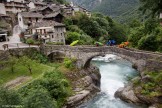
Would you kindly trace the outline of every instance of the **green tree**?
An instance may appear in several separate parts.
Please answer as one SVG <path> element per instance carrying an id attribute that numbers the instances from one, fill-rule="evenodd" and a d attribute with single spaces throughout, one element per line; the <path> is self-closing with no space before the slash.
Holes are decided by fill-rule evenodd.
<path id="1" fill-rule="evenodd" d="M 144 35 L 145 37 L 144 33 L 145 29 L 144 26 L 142 26 L 132 29 L 130 34 L 128 38 L 128 41 L 131 42 L 132 47 L 137 47 L 138 46 L 138 42 Z"/>
<path id="2" fill-rule="evenodd" d="M 3 107 L 3 105 L 19 105 L 17 106 L 21 105 L 21 99 L 19 95 L 16 91 L 5 89 L 7 88 L 1 87 L 0 88 L 0 107 Z"/>
<path id="3" fill-rule="evenodd" d="M 32 70 L 34 66 L 35 62 L 36 61 L 32 60 L 25 56 L 21 57 L 19 60 L 20 62 L 18 63 L 20 63 L 24 66 L 29 70 L 30 74 L 32 74 Z"/>
<path id="4" fill-rule="evenodd" d="M 28 96 L 26 97 L 25 98 L 23 103 L 24 107 L 25 108 L 57 108 L 57 104 L 55 100 L 51 98 L 48 92 L 44 89 L 34 89 L 36 90 L 31 90 Z"/>
<path id="5" fill-rule="evenodd" d="M 156 38 L 157 37 L 153 35 L 149 35 L 145 37 L 143 37 L 141 38 L 138 43 L 138 48 L 143 50 L 156 51 L 158 48 Z"/>
<path id="6" fill-rule="evenodd" d="M 15 67 L 18 61 L 18 59 L 17 58 L 12 56 L 12 57 L 9 58 L 9 61 L 7 61 L 8 66 L 11 68 L 11 72 L 14 72 Z"/>
<path id="7" fill-rule="evenodd" d="M 130 28 L 134 28 L 142 26 L 141 25 L 140 21 L 136 19 L 133 20 L 128 24 Z"/>
<path id="8" fill-rule="evenodd" d="M 153 16 L 159 16 L 160 13 L 162 9 L 162 0 L 140 0 L 140 5 L 141 3 L 140 10 L 142 10 L 145 14 L 146 10 L 148 12 Z"/>
<path id="9" fill-rule="evenodd" d="M 18 61 L 18 59 L 16 57 L 12 56 L 11 55 L 7 61 L 2 61 L 1 64 L 5 66 L 8 66 L 11 70 L 12 73 L 14 73 L 15 67 Z"/>
<path id="10" fill-rule="evenodd" d="M 76 32 L 67 32 L 66 41 L 67 44 L 71 44 L 72 42 L 80 39 L 81 34 L 80 34 Z"/>

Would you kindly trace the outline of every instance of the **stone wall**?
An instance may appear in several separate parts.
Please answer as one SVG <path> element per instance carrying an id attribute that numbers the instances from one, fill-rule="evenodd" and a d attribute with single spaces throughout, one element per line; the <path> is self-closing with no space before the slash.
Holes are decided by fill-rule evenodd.
<path id="1" fill-rule="evenodd" d="M 15 56 L 20 57 L 26 55 L 32 55 L 34 51 L 40 51 L 39 48 L 16 48 L 16 49 L 2 50 L 0 50 L 0 61 L 6 61 L 9 57 L 10 56 Z"/>

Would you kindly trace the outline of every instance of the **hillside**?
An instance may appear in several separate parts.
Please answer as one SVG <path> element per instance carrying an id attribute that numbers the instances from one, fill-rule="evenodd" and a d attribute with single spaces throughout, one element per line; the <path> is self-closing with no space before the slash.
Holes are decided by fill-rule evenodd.
<path id="1" fill-rule="evenodd" d="M 114 19 L 118 20 L 120 22 L 125 22 L 128 20 L 126 19 L 131 19 L 135 17 L 138 18 L 139 15 L 138 8 L 139 3 L 138 0 L 69 0 L 67 1 L 72 1 L 77 4 L 82 6 L 92 11 L 96 12 L 100 12 L 106 15 L 110 16 Z"/>

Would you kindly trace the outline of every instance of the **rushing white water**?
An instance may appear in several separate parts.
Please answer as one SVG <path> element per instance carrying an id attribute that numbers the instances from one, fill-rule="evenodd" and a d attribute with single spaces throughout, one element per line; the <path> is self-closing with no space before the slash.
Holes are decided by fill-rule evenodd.
<path id="1" fill-rule="evenodd" d="M 143 108 L 142 106 L 138 106 L 131 104 L 125 102 L 119 99 L 114 97 L 114 93 L 121 87 L 124 87 L 124 84 L 128 82 L 128 80 L 130 77 L 134 77 L 138 75 L 138 72 L 134 69 L 131 67 L 131 63 L 127 61 L 119 59 L 120 58 L 114 55 L 107 55 L 104 57 L 98 57 L 93 59 L 92 63 L 93 63 L 100 69 L 101 77 L 101 92 L 93 99 L 87 103 L 79 107 L 82 108 Z"/>

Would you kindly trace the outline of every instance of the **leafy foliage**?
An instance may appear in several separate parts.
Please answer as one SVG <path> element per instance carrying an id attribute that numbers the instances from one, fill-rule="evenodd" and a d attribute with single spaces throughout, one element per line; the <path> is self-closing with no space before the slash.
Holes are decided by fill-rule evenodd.
<path id="1" fill-rule="evenodd" d="M 71 59 L 66 57 L 64 60 L 64 64 L 66 68 L 68 68 L 73 69 L 74 67 L 74 65 L 75 59 Z"/>
<path id="2" fill-rule="evenodd" d="M 21 99 L 18 93 L 12 90 L 12 91 L 7 89 L 3 87 L 0 87 L 0 106 L 3 107 L 4 106 L 5 108 L 5 105 L 21 105 Z"/>
<path id="3" fill-rule="evenodd" d="M 91 44 L 95 42 L 93 41 L 97 41 L 100 40 L 105 43 L 109 39 L 113 39 L 117 41 L 117 43 L 120 43 L 126 40 L 126 30 L 124 30 L 122 25 L 118 25 L 120 24 L 114 22 L 112 19 L 107 16 L 101 15 L 103 14 L 97 13 L 93 14 L 92 17 L 89 18 L 87 15 L 80 13 L 76 13 L 76 16 L 74 16 L 70 18 L 66 18 L 64 21 L 68 29 L 67 29 L 69 32 L 67 34 L 66 40 L 68 44 L 76 40 L 79 40 L 80 43 L 78 44 Z"/>
<path id="4" fill-rule="evenodd" d="M 31 38 L 30 38 L 26 40 L 26 43 L 29 44 L 34 44 L 34 40 Z"/>
<path id="5" fill-rule="evenodd" d="M 57 70 L 54 71 L 48 72 L 44 74 L 42 78 L 35 80 L 22 88 L 19 89 L 19 94 L 20 92 L 21 96 L 25 98 L 25 100 L 27 100 L 27 103 L 32 102 L 32 103 L 28 105 L 44 105 L 46 101 L 44 103 L 43 100 L 40 98 L 45 97 L 47 96 L 47 103 L 49 103 L 49 108 L 50 108 L 52 101 L 56 101 L 54 106 L 56 106 L 61 107 L 63 104 L 66 98 L 69 94 L 69 86 L 68 82 L 61 73 Z M 42 96 L 38 96 L 41 94 L 35 92 L 41 90 L 40 92 L 44 93 L 42 95 Z M 33 97 L 32 101 L 28 100 L 28 99 L 32 98 Z M 38 99 L 40 102 L 39 104 L 37 101 Z M 31 93 L 34 92 L 35 94 Z M 34 98 L 34 96 L 35 96 L 37 97 Z M 45 106 L 44 108 L 46 108 Z M 52 99 L 54 100 L 51 100 Z"/>
<path id="6" fill-rule="evenodd" d="M 144 13 L 149 11 L 149 13 L 153 16 L 158 16 L 162 9 L 162 0 L 153 0 L 155 1 L 151 0 L 140 0 L 141 6 L 140 7 L 140 11 L 141 9 Z"/>
<path id="7" fill-rule="evenodd" d="M 145 72 L 146 75 L 150 77 L 148 77 L 149 79 L 148 78 L 147 83 L 143 81 L 139 81 L 138 79 L 138 85 L 136 84 L 135 86 L 139 86 L 140 84 L 142 88 L 143 89 L 137 92 L 143 93 L 142 94 L 147 96 L 151 98 L 154 97 L 158 97 L 162 96 L 161 89 L 162 91 L 162 85 L 161 87 L 162 79 L 162 72 L 160 71 L 158 72 Z"/>
<path id="8" fill-rule="evenodd" d="M 161 36 L 162 30 L 159 24 L 159 21 L 157 19 L 151 18 L 147 20 L 143 23 L 139 23 L 138 21 L 133 21 L 135 22 L 130 23 L 130 27 L 131 27 L 128 39 L 131 43 L 132 47 L 134 47 L 138 48 L 142 50 L 157 51 L 162 51 L 161 49 L 162 43 L 162 38 Z"/>
<path id="9" fill-rule="evenodd" d="M 30 93 L 24 100 L 23 104 L 24 108 L 38 108 L 36 107 L 43 108 L 57 108 L 57 104 L 56 101 L 53 100 L 50 96 L 46 90 L 42 89 L 37 89 L 30 91 Z"/>
<path id="10" fill-rule="evenodd" d="M 30 74 L 32 74 L 32 70 L 35 63 L 36 62 L 32 60 L 25 56 L 24 56 L 20 58 L 20 63 L 24 66 L 29 70 Z"/>
<path id="11" fill-rule="evenodd" d="M 44 64 L 48 62 L 48 58 L 43 54 L 39 52 L 33 52 L 33 54 L 34 55 L 30 56 L 30 58 L 35 60 L 40 63 L 43 63 Z"/>

